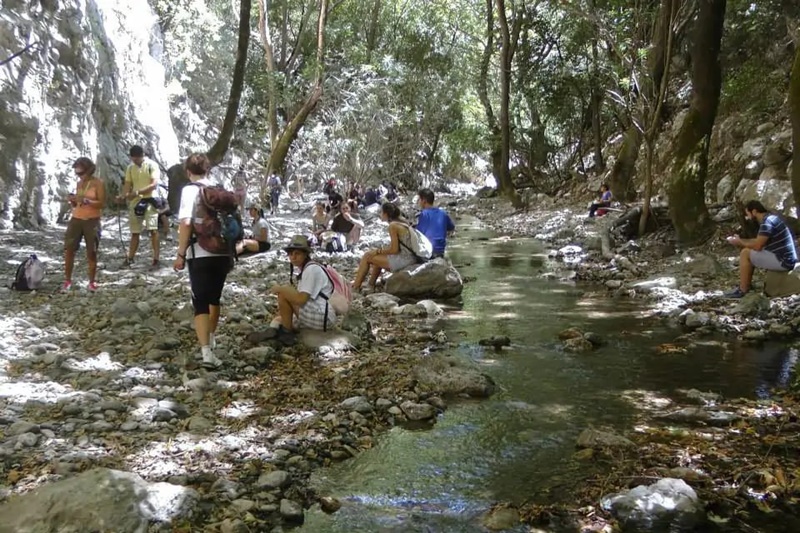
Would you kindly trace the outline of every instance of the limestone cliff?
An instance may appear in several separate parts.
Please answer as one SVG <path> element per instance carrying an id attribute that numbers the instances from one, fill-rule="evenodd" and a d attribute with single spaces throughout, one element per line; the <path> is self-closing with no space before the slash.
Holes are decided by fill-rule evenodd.
<path id="1" fill-rule="evenodd" d="M 164 168 L 175 163 L 179 156 L 178 139 L 171 123 L 162 56 L 163 47 L 156 16 L 147 1 L 138 0 L 0 0 L 0 62 L 7 61 L 0 68 L 0 221 L 1 225 L 37 226 L 54 221 L 61 207 L 60 198 L 75 186 L 71 165 L 77 156 L 89 156 L 97 162 L 99 175 L 104 177 L 112 190 L 117 189 L 128 161 L 127 148 L 134 143 L 142 144 Z"/>

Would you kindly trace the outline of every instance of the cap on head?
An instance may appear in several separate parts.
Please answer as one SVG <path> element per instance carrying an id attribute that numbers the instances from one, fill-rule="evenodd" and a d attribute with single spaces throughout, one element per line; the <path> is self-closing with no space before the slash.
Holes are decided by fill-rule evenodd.
<path id="1" fill-rule="evenodd" d="M 301 250 L 305 252 L 310 255 L 312 252 L 312 250 L 307 236 L 302 235 L 295 235 L 292 239 L 290 243 L 284 249 L 288 254 L 293 250 Z"/>

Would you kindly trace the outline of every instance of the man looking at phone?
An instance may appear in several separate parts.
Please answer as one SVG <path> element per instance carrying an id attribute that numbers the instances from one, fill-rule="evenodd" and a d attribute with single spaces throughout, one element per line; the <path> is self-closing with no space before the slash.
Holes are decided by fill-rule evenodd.
<path id="1" fill-rule="evenodd" d="M 753 200 L 746 204 L 744 211 L 746 219 L 757 221 L 760 225 L 758 236 L 753 239 L 742 239 L 737 234 L 727 239 L 730 244 L 741 248 L 739 269 L 740 273 L 740 286 L 724 295 L 729 298 L 741 298 L 750 290 L 754 269 L 759 268 L 767 270 L 788 272 L 794 268 L 798 260 L 797 253 L 792 233 L 781 218 L 777 215 L 768 212 L 761 202 Z"/>

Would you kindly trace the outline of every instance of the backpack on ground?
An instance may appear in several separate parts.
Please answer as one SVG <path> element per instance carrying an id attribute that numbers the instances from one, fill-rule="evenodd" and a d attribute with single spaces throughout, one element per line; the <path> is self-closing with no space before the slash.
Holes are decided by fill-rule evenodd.
<path id="1" fill-rule="evenodd" d="M 433 252 L 433 247 L 431 242 L 425 235 L 415 228 L 407 225 L 409 231 L 410 239 L 409 237 L 410 246 L 400 241 L 400 244 L 412 253 L 419 263 L 423 263 L 428 261 L 432 258 Z"/>
<path id="2" fill-rule="evenodd" d="M 328 253 L 336 253 L 343 252 L 345 249 L 344 235 L 331 231 L 325 231 L 320 236 L 323 250 Z"/>
<path id="3" fill-rule="evenodd" d="M 338 317 L 344 317 L 349 311 L 352 300 L 352 294 L 350 285 L 345 278 L 341 276 L 336 269 L 329 265 L 310 260 L 303 268 L 303 272 L 310 264 L 315 264 L 321 268 L 330 281 L 333 287 L 333 291 L 330 295 L 326 295 L 320 292 L 319 296 L 326 300 L 326 305 L 323 326 L 323 331 L 327 331 L 328 315 L 328 306 L 332 307 Z"/>
<path id="4" fill-rule="evenodd" d="M 238 200 L 236 194 L 227 190 L 220 186 L 209 186 L 193 183 L 200 188 L 195 209 L 195 217 L 192 225 L 193 241 L 209 252 L 215 254 L 230 255 L 232 259 L 236 257 L 235 249 L 236 243 L 244 239 L 244 232 L 242 220 L 238 208 Z"/>
<path id="5" fill-rule="evenodd" d="M 38 259 L 36 255 L 32 254 L 19 265 L 16 272 L 15 278 L 11 285 L 10 289 L 21 291 L 28 291 L 37 290 L 41 288 L 46 271 L 44 263 Z"/>

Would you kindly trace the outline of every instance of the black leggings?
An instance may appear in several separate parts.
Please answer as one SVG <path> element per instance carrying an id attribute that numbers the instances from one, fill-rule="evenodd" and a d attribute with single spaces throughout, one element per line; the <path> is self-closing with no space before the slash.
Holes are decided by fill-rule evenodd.
<path id="1" fill-rule="evenodd" d="M 217 256 L 213 257 L 204 257 L 188 260 L 188 266 L 192 297 L 192 302 L 195 316 L 210 313 L 209 305 L 219 306 L 223 288 L 228 273 L 231 267 L 231 259 L 227 256 Z"/>

